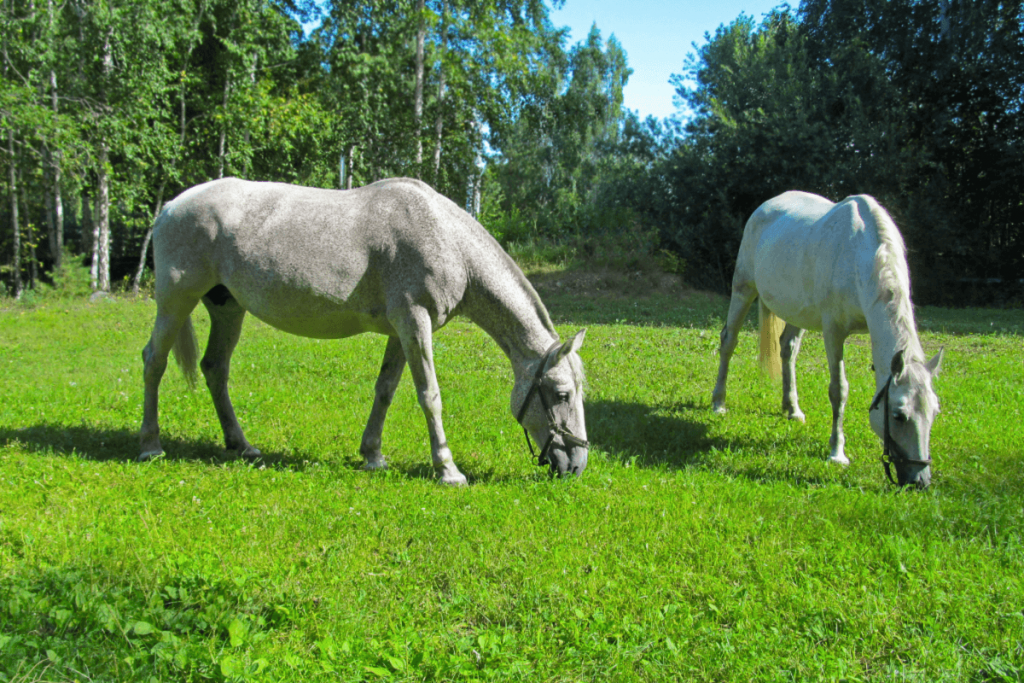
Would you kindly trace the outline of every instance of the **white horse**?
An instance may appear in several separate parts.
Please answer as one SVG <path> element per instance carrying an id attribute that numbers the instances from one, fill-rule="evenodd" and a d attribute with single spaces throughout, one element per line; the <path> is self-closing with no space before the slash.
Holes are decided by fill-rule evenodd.
<path id="1" fill-rule="evenodd" d="M 588 456 L 582 392 L 583 370 L 578 353 L 586 330 L 561 343 L 545 307 L 521 271 L 482 226 L 452 202 L 415 179 L 390 179 L 345 192 L 228 178 L 190 188 L 167 205 L 157 220 L 153 234 L 157 315 L 151 338 L 143 352 L 145 387 L 140 460 L 161 454 L 158 419 L 158 388 L 172 347 L 187 379 L 194 385 L 198 350 L 189 314 L 201 299 L 211 317 L 210 338 L 200 366 L 210 390 L 228 449 L 247 455 L 259 454 L 242 433 L 228 395 L 229 366 L 246 311 L 282 331 L 314 338 L 341 338 L 368 331 L 389 336 L 360 450 L 368 470 L 387 466 L 381 449 L 384 418 L 407 362 L 429 430 L 433 465 L 443 483 L 459 485 L 467 481 L 453 461 L 441 422 L 442 406 L 432 355 L 432 334 L 456 315 L 462 313 L 485 330 L 498 344 L 512 363 L 515 381 L 511 396 L 512 414 L 542 447 L 539 460 L 560 475 L 583 472 Z"/>
<path id="2" fill-rule="evenodd" d="M 783 409 L 790 419 L 805 421 L 797 401 L 795 363 L 804 329 L 822 330 L 831 378 L 829 389 L 833 418 L 829 459 L 844 465 L 850 463 L 844 451 L 843 419 L 848 393 L 843 357 L 844 342 L 851 333 L 869 331 L 877 393 L 870 409 L 871 426 L 884 443 L 886 471 L 894 464 L 900 485 L 913 484 L 923 489 L 930 484 L 929 436 L 940 405 L 931 385 L 942 361 L 942 349 L 927 362 L 915 328 L 904 242 L 893 220 L 874 198 L 864 195 L 852 196 L 837 204 L 819 196 L 800 192 L 787 192 L 762 204 L 746 223 L 733 278 L 731 301 L 727 321 L 721 335 L 720 367 L 711 402 L 715 412 L 725 413 L 727 367 L 736 346 L 740 326 L 755 297 L 760 299 L 761 364 L 773 377 L 783 376 Z"/>

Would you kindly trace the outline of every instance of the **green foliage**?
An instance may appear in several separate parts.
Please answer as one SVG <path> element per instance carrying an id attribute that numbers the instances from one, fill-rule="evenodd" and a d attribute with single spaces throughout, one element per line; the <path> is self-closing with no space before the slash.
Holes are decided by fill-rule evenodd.
<path id="1" fill-rule="evenodd" d="M 687 278 L 695 285 L 727 291 L 744 223 L 760 203 L 792 188 L 814 192 L 835 200 L 860 192 L 875 195 L 895 216 L 908 243 L 914 290 L 920 301 L 966 302 L 964 287 L 949 287 L 949 280 L 962 277 L 1000 277 L 1011 284 L 1019 278 L 1024 207 L 1015 188 L 1022 183 L 1021 77 L 1024 51 L 1024 17 L 1020 3 L 824 2 L 805 0 L 797 14 L 776 10 L 758 26 L 745 15 L 722 27 L 688 59 L 684 73 L 673 77 L 680 103 L 689 108 L 685 125 L 672 150 L 645 174 L 624 174 L 625 193 L 647 223 L 659 226 L 664 244 L 692 263 Z"/>
<path id="2" fill-rule="evenodd" d="M 834 199 L 857 193 L 873 193 L 894 215 L 906 238 L 917 300 L 961 304 L 973 296 L 1011 306 L 1023 296 L 1019 287 L 949 287 L 960 278 L 1019 280 L 1022 264 L 1024 117 L 1024 5 L 990 0 L 975 3 L 910 0 L 810 0 L 772 12 L 759 24 L 743 15 L 708 36 L 673 78 L 681 114 L 672 120 L 643 120 L 623 109 L 623 88 L 632 73 L 623 47 L 596 27 L 575 46 L 551 23 L 548 4 L 531 0 L 421 0 L 407 0 L 324 2 L 81 0 L 65 3 L 11 0 L 0 7 L 4 62 L 0 75 L 0 117 L 4 131 L 2 188 L 18 184 L 20 276 L 26 282 L 34 264 L 46 283 L 58 259 L 55 190 L 60 187 L 67 245 L 75 256 L 91 256 L 95 219 L 109 211 L 111 282 L 135 275 L 144 238 L 159 206 L 189 186 L 227 175 L 325 187 L 356 186 L 394 175 L 416 176 L 477 214 L 503 244 L 536 245 L 564 241 L 563 261 L 587 239 L 657 232 L 658 249 L 676 254 L 693 286 L 727 291 L 743 224 L 760 203 L 784 190 L 803 189 Z M 14 239 L 5 203 L 0 241 L 4 292 L 14 280 Z M 425 41 L 419 80 L 415 45 L 421 32 Z M 317 17 L 323 20 L 307 37 L 302 26 Z"/>
<path id="3" fill-rule="evenodd" d="M 1016 680 L 1023 673 L 1021 603 L 1024 556 L 1020 468 L 1022 367 L 1014 362 L 1024 327 L 1019 311 L 917 309 L 925 349 L 946 348 L 946 364 L 936 386 L 944 408 L 932 435 L 935 477 L 927 493 L 895 493 L 885 481 L 865 414 L 873 389 L 867 338 L 853 338 L 847 348 L 851 408 L 845 421 L 852 466 L 839 470 L 825 461 L 831 412 L 821 336 L 807 335 L 799 363 L 806 426 L 784 420 L 777 388 L 757 374 L 754 329 L 743 331 L 731 378 L 729 415 L 715 416 L 709 406 L 725 299 L 703 294 L 606 298 L 553 287 L 543 293 L 563 336 L 585 325 L 591 465 L 579 481 L 551 481 L 530 461 L 507 403 L 513 381 L 506 357 L 481 330 L 457 320 L 435 336 L 435 351 L 450 443 L 472 486 L 452 491 L 432 482 L 422 413 L 407 376 L 395 397 L 385 435 L 391 470 L 359 472 L 358 442 L 372 395 L 383 339 L 367 335 L 333 343 L 291 337 L 249 319 L 231 368 L 235 409 L 265 457 L 249 463 L 225 454 L 207 393 L 187 391 L 179 373 L 168 369 L 160 397 L 167 456 L 150 463 L 134 463 L 142 396 L 140 349 L 156 315 L 152 301 L 55 302 L 0 313 L 0 675 L 5 680 L 212 681 L 519 680 Z M 195 320 L 201 339 L 209 323 L 200 311 Z"/>

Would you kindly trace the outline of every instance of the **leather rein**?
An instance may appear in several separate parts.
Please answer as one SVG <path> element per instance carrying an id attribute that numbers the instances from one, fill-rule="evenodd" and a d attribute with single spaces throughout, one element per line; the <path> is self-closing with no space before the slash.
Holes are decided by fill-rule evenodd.
<path id="1" fill-rule="evenodd" d="M 551 355 L 560 345 L 560 341 L 555 341 L 542 358 L 534 377 L 529 390 L 516 416 L 517 421 L 523 426 L 524 434 L 532 457 L 537 457 L 537 465 L 542 466 L 550 464 L 548 454 L 556 435 L 561 436 L 564 444 L 576 447 L 589 448 L 589 441 L 577 437 L 564 427 L 558 424 L 554 416 L 550 405 L 541 390 L 542 381 L 548 361 Z M 539 396 L 548 419 L 550 434 L 539 455 L 535 453 L 528 431 L 521 422 L 535 393 Z"/>
<path id="2" fill-rule="evenodd" d="M 890 374 L 883 389 L 877 394 L 869 408 L 869 412 L 876 409 L 881 401 L 883 405 L 884 422 L 883 433 L 883 454 L 881 461 L 884 466 L 886 474 L 891 483 L 898 486 L 898 482 L 892 476 L 890 466 L 895 465 L 907 464 L 930 465 L 931 459 L 925 460 L 911 458 L 903 448 L 891 437 L 890 428 L 891 415 L 889 409 L 889 397 L 890 387 L 893 382 L 894 377 Z"/>

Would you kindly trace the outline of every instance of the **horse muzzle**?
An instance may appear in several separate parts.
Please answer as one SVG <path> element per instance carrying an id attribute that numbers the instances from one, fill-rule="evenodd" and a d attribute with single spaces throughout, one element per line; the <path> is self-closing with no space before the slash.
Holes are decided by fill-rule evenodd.
<path id="1" fill-rule="evenodd" d="M 568 445 L 564 443 L 555 443 L 550 447 L 547 457 L 550 470 L 552 475 L 562 477 L 582 474 L 587 465 L 589 448 L 583 445 Z"/>
<path id="2" fill-rule="evenodd" d="M 930 464 L 923 465 L 897 462 L 892 462 L 896 471 L 898 485 L 902 487 L 912 486 L 919 490 L 924 490 L 929 487 L 931 479 Z"/>

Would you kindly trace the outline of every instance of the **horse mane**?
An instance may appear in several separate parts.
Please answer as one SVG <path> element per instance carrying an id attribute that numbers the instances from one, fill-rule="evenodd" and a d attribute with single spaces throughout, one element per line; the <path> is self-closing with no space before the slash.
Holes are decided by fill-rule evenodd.
<path id="1" fill-rule="evenodd" d="M 917 333 L 910 293 L 911 289 L 905 243 L 899 230 L 889 213 L 874 198 L 866 197 L 869 201 L 863 202 L 874 222 L 879 243 L 874 259 L 873 275 L 877 286 L 877 300 L 886 303 L 886 310 L 894 323 L 897 349 L 906 349 L 908 358 L 924 362 L 925 358 Z"/>

